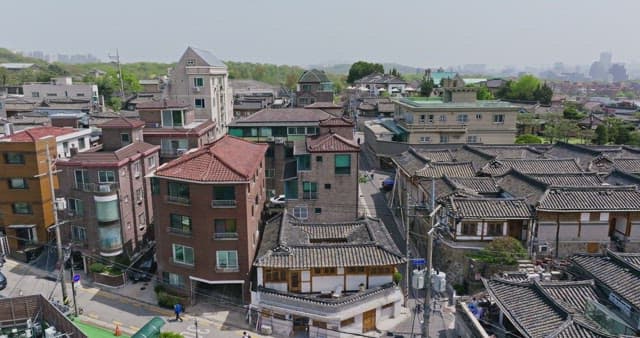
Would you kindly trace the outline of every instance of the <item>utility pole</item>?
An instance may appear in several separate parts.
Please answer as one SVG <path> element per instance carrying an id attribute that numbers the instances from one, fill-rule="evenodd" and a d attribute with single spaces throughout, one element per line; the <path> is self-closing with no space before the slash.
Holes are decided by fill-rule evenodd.
<path id="1" fill-rule="evenodd" d="M 439 223 L 435 224 L 434 219 L 435 221 L 436 214 L 440 208 L 440 204 L 438 207 L 433 209 L 429 216 L 431 224 L 431 229 L 427 233 L 428 240 L 427 243 L 427 266 L 425 286 L 426 288 L 425 293 L 423 314 L 422 337 L 425 338 L 429 338 L 429 328 L 431 309 L 431 294 L 432 290 L 431 279 L 431 271 L 433 267 L 432 261 L 433 245 L 433 234 L 436 229 L 440 225 Z"/>
<path id="2" fill-rule="evenodd" d="M 72 294 L 74 306 L 74 312 L 76 317 L 78 317 L 78 310 L 76 298 L 75 279 L 74 263 L 73 251 L 71 246 L 67 249 L 69 249 L 71 263 L 70 268 L 71 284 Z"/>
<path id="3" fill-rule="evenodd" d="M 410 285 L 409 281 L 410 277 L 410 246 L 409 233 L 410 235 L 409 226 L 409 191 L 407 185 L 406 189 L 406 193 L 405 210 L 403 217 L 403 221 L 405 228 L 405 238 L 406 252 L 405 275 L 405 288 L 406 286 L 405 295 L 405 307 L 408 307 L 409 289 Z"/>
<path id="4" fill-rule="evenodd" d="M 47 167 L 47 174 L 50 182 L 51 198 L 52 207 L 53 211 L 55 232 L 58 257 L 59 262 L 60 266 L 60 283 L 62 292 L 62 296 L 63 304 L 66 304 L 68 301 L 67 290 L 66 291 L 64 268 L 64 258 L 60 228 L 56 205 L 55 188 L 53 178 L 53 165 L 50 154 L 49 145 L 48 143 L 46 147 Z"/>
<path id="5" fill-rule="evenodd" d="M 114 59 L 115 59 L 117 66 L 119 81 L 120 83 L 121 95 L 120 95 L 124 102 L 125 95 L 124 90 L 124 85 L 121 67 L 120 63 L 119 52 L 117 48 L 115 57 L 109 54 L 109 58 L 113 60 Z"/>

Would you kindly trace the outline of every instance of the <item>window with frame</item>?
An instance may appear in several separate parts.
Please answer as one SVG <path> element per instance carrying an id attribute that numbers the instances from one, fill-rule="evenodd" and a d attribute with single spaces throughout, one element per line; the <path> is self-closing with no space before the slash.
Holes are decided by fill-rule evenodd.
<path id="1" fill-rule="evenodd" d="M 419 120 L 420 123 L 425 123 L 426 121 L 426 116 L 425 114 L 421 114 Z"/>
<path id="2" fill-rule="evenodd" d="M 325 185 L 324 183 L 324 188 L 327 189 L 331 189 L 331 184 L 330 183 L 326 183 Z"/>
<path id="3" fill-rule="evenodd" d="M 194 252 L 192 247 L 185 246 L 177 244 L 172 244 L 173 252 L 173 262 L 181 264 L 190 265 L 194 265 Z"/>
<path id="4" fill-rule="evenodd" d="M 475 222 L 463 222 L 461 225 L 461 235 L 477 236 L 477 223 Z"/>
<path id="5" fill-rule="evenodd" d="M 24 164 L 25 162 L 24 154 L 15 152 L 8 152 L 4 154 L 5 163 L 8 164 Z"/>
<path id="6" fill-rule="evenodd" d="M 195 59 L 187 59 L 186 62 L 186 66 L 195 66 Z"/>
<path id="7" fill-rule="evenodd" d="M 154 156 L 147 158 L 147 167 L 150 169 L 155 167 L 156 165 L 156 160 Z"/>
<path id="8" fill-rule="evenodd" d="M 419 142 L 422 143 L 430 143 L 431 141 L 431 137 L 426 136 L 423 136 L 419 137 Z"/>
<path id="9" fill-rule="evenodd" d="M 185 204 L 190 204 L 190 198 L 189 185 L 184 183 L 178 182 L 168 182 L 168 201 L 180 203 Z"/>
<path id="10" fill-rule="evenodd" d="M 121 139 L 121 143 L 124 145 L 131 143 L 131 139 L 129 134 L 127 133 L 121 133 L 120 135 Z"/>
<path id="11" fill-rule="evenodd" d="M 138 223 L 139 225 L 143 225 L 146 224 L 146 220 L 145 213 L 143 212 L 138 215 Z"/>
<path id="12" fill-rule="evenodd" d="M 205 99 L 203 98 L 196 98 L 194 103 L 195 108 L 205 108 Z"/>
<path id="13" fill-rule="evenodd" d="M 86 148 L 86 142 L 84 138 L 80 138 L 78 141 L 78 144 L 79 150 L 82 150 Z"/>
<path id="14" fill-rule="evenodd" d="M 500 124 L 504 123 L 504 114 L 496 114 L 494 115 L 493 116 L 493 122 L 496 123 Z"/>
<path id="15" fill-rule="evenodd" d="M 488 222 L 487 225 L 487 236 L 502 236 L 503 234 L 503 223 L 501 222 Z"/>
<path id="16" fill-rule="evenodd" d="M 429 114 L 428 117 L 428 123 L 431 123 L 431 125 L 434 121 L 434 116 L 433 114 Z"/>
<path id="17" fill-rule="evenodd" d="M 362 266 L 358 266 L 354 267 L 353 266 L 351 267 L 345 267 L 346 273 L 350 273 L 354 274 L 359 273 L 366 273 L 366 267 Z"/>
<path id="18" fill-rule="evenodd" d="M 287 271 L 282 269 L 264 269 L 264 281 L 267 282 L 287 282 Z"/>
<path id="19" fill-rule="evenodd" d="M 300 171 L 307 171 L 311 170 L 311 155 L 305 154 L 307 155 L 302 155 L 296 156 L 297 158 L 297 170 Z"/>
<path id="20" fill-rule="evenodd" d="M 26 179 L 24 178 L 10 178 L 8 181 L 9 189 L 28 189 L 28 184 Z"/>
<path id="21" fill-rule="evenodd" d="M 337 268 L 335 267 L 320 267 L 316 268 L 313 268 L 313 274 L 316 275 L 336 275 L 337 273 Z"/>
<path id="22" fill-rule="evenodd" d="M 194 87 L 203 87 L 204 85 L 204 79 L 201 77 L 196 77 L 192 80 L 194 80 Z"/>
<path id="23" fill-rule="evenodd" d="M 192 232 L 192 228 L 191 217 L 183 215 L 175 214 L 170 214 L 170 222 L 169 231 L 173 233 L 181 234 L 186 235 L 190 235 Z"/>
<path id="24" fill-rule="evenodd" d="M 38 95 L 41 93 L 37 92 L 32 92 L 31 94 L 33 98 L 37 98 L 41 95 Z"/>
<path id="25" fill-rule="evenodd" d="M 275 175 L 275 169 L 273 168 L 269 168 L 265 169 L 265 177 L 268 178 L 273 178 Z"/>
<path id="26" fill-rule="evenodd" d="M 158 195 L 160 192 L 160 182 L 158 178 L 154 177 L 150 178 L 151 192 L 154 195 Z"/>
<path id="27" fill-rule="evenodd" d="M 172 286 L 179 287 L 183 287 L 184 285 L 184 277 L 181 275 L 168 272 L 167 273 L 166 271 L 162 273 L 163 278 L 163 282 Z"/>
<path id="28" fill-rule="evenodd" d="M 82 216 L 83 214 L 83 204 L 82 200 L 73 198 L 69 198 L 68 201 L 68 211 L 74 215 Z"/>
<path id="29" fill-rule="evenodd" d="M 32 208 L 30 204 L 26 202 L 16 202 L 12 204 L 13 213 L 16 214 L 32 214 Z"/>
<path id="30" fill-rule="evenodd" d="M 216 251 L 217 268 L 222 269 L 232 269 L 236 270 L 240 267 L 238 265 L 237 250 L 231 251 Z"/>
<path id="31" fill-rule="evenodd" d="M 312 200 L 314 200 L 318 198 L 317 191 L 317 184 L 316 182 L 312 182 L 304 181 L 303 184 L 303 199 Z"/>
<path id="32" fill-rule="evenodd" d="M 335 174 L 343 175 L 347 175 L 351 174 L 351 155 L 349 154 L 336 154 L 335 157 Z"/>
<path id="33" fill-rule="evenodd" d="M 440 143 L 449 143 L 449 136 L 447 135 L 440 135 Z"/>
<path id="34" fill-rule="evenodd" d="M 482 118 L 482 114 L 480 113 L 476 113 L 475 116 L 476 120 L 481 120 Z"/>
<path id="35" fill-rule="evenodd" d="M 98 182 L 101 183 L 115 183 L 116 181 L 114 171 L 98 171 Z"/>
<path id="36" fill-rule="evenodd" d="M 135 196 L 137 204 L 138 203 L 142 203 L 144 198 L 143 191 L 143 189 L 141 188 L 137 188 L 135 192 Z"/>
<path id="37" fill-rule="evenodd" d="M 314 211 L 315 214 L 321 214 L 322 210 L 321 208 L 315 208 Z"/>
<path id="38" fill-rule="evenodd" d="M 457 117 L 457 122 L 461 124 L 467 123 L 468 121 L 468 115 L 466 114 L 458 114 Z"/>
<path id="39" fill-rule="evenodd" d="M 299 218 L 297 219 L 303 220 L 308 219 L 308 207 L 306 206 L 297 206 L 293 208 L 293 213 L 294 217 Z"/>
<path id="40" fill-rule="evenodd" d="M 235 186 L 214 186 L 213 191 L 213 205 L 222 207 L 227 206 L 236 206 Z"/>
<path id="41" fill-rule="evenodd" d="M 162 126 L 171 128 L 174 127 L 183 127 L 184 123 L 184 118 L 182 110 L 162 110 Z"/>
<path id="42" fill-rule="evenodd" d="M 445 122 L 447 121 L 447 117 L 446 114 L 443 114 L 439 116 L 440 123 L 441 122 Z"/>
<path id="43" fill-rule="evenodd" d="M 467 143 L 478 143 L 478 136 L 473 135 L 469 135 L 468 137 L 467 135 Z"/>
<path id="44" fill-rule="evenodd" d="M 215 231 L 214 236 L 217 239 L 237 239 L 238 237 L 236 219 L 214 219 L 214 227 Z"/>
<path id="45" fill-rule="evenodd" d="M 133 163 L 133 167 L 134 177 L 139 177 L 141 173 L 140 161 L 139 160 Z"/>
<path id="46" fill-rule="evenodd" d="M 72 232 L 72 240 L 76 242 L 85 242 L 87 239 L 86 232 L 86 228 L 82 226 L 74 225 L 71 226 Z"/>
<path id="47" fill-rule="evenodd" d="M 316 162 L 323 162 L 323 157 L 321 156 L 316 156 Z"/>

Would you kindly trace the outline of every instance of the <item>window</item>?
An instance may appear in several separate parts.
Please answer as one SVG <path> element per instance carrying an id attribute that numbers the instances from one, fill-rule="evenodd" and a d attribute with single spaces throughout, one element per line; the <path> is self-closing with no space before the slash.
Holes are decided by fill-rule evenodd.
<path id="1" fill-rule="evenodd" d="M 580 216 L 580 221 L 582 222 L 586 222 L 590 221 L 590 213 L 581 213 Z M 595 220 L 595 217 L 594 218 Z"/>
<path id="2" fill-rule="evenodd" d="M 112 183 L 116 182 L 115 175 L 113 171 L 98 171 L 98 182 L 101 183 Z"/>
<path id="3" fill-rule="evenodd" d="M 216 251 L 217 265 L 217 269 L 228 269 L 237 270 L 238 266 L 237 251 Z"/>
<path id="4" fill-rule="evenodd" d="M 205 99 L 201 98 L 196 98 L 195 101 L 195 108 L 205 108 Z"/>
<path id="5" fill-rule="evenodd" d="M 449 136 L 447 135 L 440 135 L 440 143 L 448 143 L 449 141 Z"/>
<path id="6" fill-rule="evenodd" d="M 312 85 L 308 84 L 304 84 L 300 87 L 302 87 L 302 91 L 307 92 L 312 90 Z"/>
<path id="7" fill-rule="evenodd" d="M 480 113 L 476 113 L 475 116 L 476 120 L 481 120 L 482 118 L 482 114 Z"/>
<path id="8" fill-rule="evenodd" d="M 41 93 L 37 92 L 32 92 L 31 94 L 33 98 L 37 98 L 41 95 L 38 95 Z"/>
<path id="9" fill-rule="evenodd" d="M 158 195 L 160 192 L 160 186 L 158 178 L 152 177 L 150 181 L 151 185 L 151 191 L 153 195 Z"/>
<path id="10" fill-rule="evenodd" d="M 81 226 L 76 225 L 72 225 L 71 227 L 72 231 L 72 240 L 78 242 L 85 242 L 87 238 L 86 235 L 86 228 Z"/>
<path id="11" fill-rule="evenodd" d="M 9 189 L 28 189 L 28 187 L 27 180 L 23 178 L 10 178 L 8 181 L 9 185 Z"/>
<path id="12" fill-rule="evenodd" d="M 187 216 L 175 214 L 170 214 L 170 224 L 169 231 L 173 233 L 181 234 L 186 235 L 190 235 L 192 231 L 192 227 L 191 218 Z"/>
<path id="13" fill-rule="evenodd" d="M 76 170 L 74 171 L 75 179 L 75 187 L 78 189 L 84 189 L 85 184 L 89 183 L 88 182 L 88 175 L 86 171 L 87 170 Z"/>
<path id="14" fill-rule="evenodd" d="M 297 170 L 300 171 L 307 171 L 311 170 L 311 155 L 306 154 L 308 155 L 303 155 L 297 156 Z"/>
<path id="15" fill-rule="evenodd" d="M 121 133 L 120 135 L 121 139 L 121 143 L 124 145 L 129 144 L 131 142 L 130 139 L 130 135 L 127 133 Z"/>
<path id="16" fill-rule="evenodd" d="M 480 142 L 478 140 L 478 136 L 473 135 L 469 135 L 468 137 L 467 135 L 467 143 L 476 143 Z"/>
<path id="17" fill-rule="evenodd" d="M 30 204 L 26 202 L 16 202 L 12 204 L 13 209 L 13 213 L 16 214 L 32 214 L 32 209 Z"/>
<path id="18" fill-rule="evenodd" d="M 136 161 L 135 163 L 134 161 L 133 167 L 134 177 L 138 178 L 140 176 L 141 170 L 140 165 L 140 161 Z"/>
<path id="19" fill-rule="evenodd" d="M 194 255 L 193 248 L 177 244 L 173 244 L 173 262 L 188 265 L 194 265 Z"/>
<path id="20" fill-rule="evenodd" d="M 156 166 L 156 162 L 155 157 L 149 157 L 147 160 L 147 165 L 149 169 L 154 168 Z"/>
<path id="21" fill-rule="evenodd" d="M 183 115 L 183 111 L 181 110 L 163 110 L 162 113 L 162 126 L 171 128 L 172 127 L 177 127 L 175 128 L 183 127 L 184 121 Z"/>
<path id="22" fill-rule="evenodd" d="M 321 214 L 322 209 L 320 208 L 315 208 L 314 213 L 317 214 Z"/>
<path id="23" fill-rule="evenodd" d="M 333 275 L 337 274 L 337 268 L 335 267 L 322 267 L 320 268 L 314 268 L 313 270 L 313 274 L 316 275 Z"/>
<path id="24" fill-rule="evenodd" d="M 86 143 L 85 138 L 80 138 L 78 141 L 80 151 L 81 150 L 82 150 L 86 148 Z"/>
<path id="25" fill-rule="evenodd" d="M 500 124 L 504 123 L 504 114 L 497 114 L 493 116 L 493 122 L 496 123 Z"/>
<path id="26" fill-rule="evenodd" d="M 305 181 L 304 183 L 303 181 L 303 199 L 312 200 L 316 199 L 318 198 L 317 193 L 317 183 L 315 182 L 309 182 Z"/>
<path id="27" fill-rule="evenodd" d="M 73 198 L 69 198 L 68 201 L 68 210 L 70 214 L 78 216 L 82 216 L 83 214 L 83 205 L 82 200 Z"/>
<path id="28" fill-rule="evenodd" d="M 49 97 L 56 97 L 57 95 L 57 93 L 47 93 L 46 96 Z"/>
<path id="29" fill-rule="evenodd" d="M 324 186 L 325 189 L 331 189 L 331 184 L 330 183 L 326 183 Z"/>
<path id="30" fill-rule="evenodd" d="M 238 238 L 236 219 L 215 219 L 214 222 L 215 231 L 214 236 L 217 239 L 234 239 Z"/>
<path id="31" fill-rule="evenodd" d="M 212 205 L 216 207 L 234 206 L 236 205 L 235 188 L 234 186 L 215 186 L 213 189 L 213 200 Z"/>
<path id="32" fill-rule="evenodd" d="M 299 219 L 304 220 L 308 218 L 308 210 L 307 206 L 297 206 L 293 208 L 293 216 Z"/>
<path id="33" fill-rule="evenodd" d="M 382 309 L 386 309 L 393 308 L 394 304 L 395 303 L 388 303 L 384 305 L 383 304 Z"/>
<path id="34" fill-rule="evenodd" d="M 422 143 L 430 143 L 431 141 L 431 137 L 426 136 L 422 136 L 419 138 L 419 142 Z"/>
<path id="35" fill-rule="evenodd" d="M 458 114 L 457 117 L 457 122 L 461 124 L 467 123 L 468 121 L 468 115 L 466 114 Z"/>
<path id="36" fill-rule="evenodd" d="M 287 275 L 286 270 L 274 269 L 265 269 L 264 272 L 264 281 L 267 282 L 287 282 Z"/>
<path id="37" fill-rule="evenodd" d="M 184 277 L 181 275 L 168 272 L 163 272 L 163 282 L 176 287 L 180 287 L 180 288 L 184 286 Z"/>
<path id="38" fill-rule="evenodd" d="M 265 169 L 265 177 L 268 178 L 273 178 L 275 175 L 275 169 L 273 168 L 269 168 Z"/>
<path id="39" fill-rule="evenodd" d="M 187 59 L 186 62 L 186 66 L 195 66 L 195 59 Z"/>
<path id="40" fill-rule="evenodd" d="M 503 234 L 503 223 L 501 222 L 488 222 L 487 225 L 487 236 L 502 236 Z"/>
<path id="41" fill-rule="evenodd" d="M 197 77 L 193 79 L 194 81 L 194 87 L 203 87 L 204 85 L 204 79 L 200 77 Z"/>
<path id="42" fill-rule="evenodd" d="M 447 120 L 447 116 L 445 114 L 441 114 L 439 118 L 440 122 L 446 122 Z"/>
<path id="43" fill-rule="evenodd" d="M 421 114 L 423 115 L 420 115 L 420 120 L 419 118 L 420 123 L 425 123 L 426 119 L 426 115 L 425 114 Z"/>
<path id="44" fill-rule="evenodd" d="M 434 116 L 433 114 L 429 114 L 428 117 L 428 123 L 431 123 L 431 125 L 434 121 Z"/>
<path id="45" fill-rule="evenodd" d="M 477 236 L 477 223 L 475 222 L 463 222 L 461 226 L 461 235 L 464 235 Z"/>
<path id="46" fill-rule="evenodd" d="M 143 225 L 146 224 L 146 220 L 145 213 L 143 212 L 138 215 L 138 223 L 139 225 Z"/>
<path id="47" fill-rule="evenodd" d="M 316 156 L 316 162 L 323 162 L 323 157 L 321 156 Z"/>
<path id="48" fill-rule="evenodd" d="M 343 155 L 335 155 L 335 174 L 344 174 L 348 175 L 350 174 L 351 164 L 351 155 L 349 154 L 345 154 Z"/>
<path id="49" fill-rule="evenodd" d="M 79 97 L 83 97 L 86 95 L 83 93 L 77 93 L 76 96 Z"/>
<path id="50" fill-rule="evenodd" d="M 189 204 L 190 202 L 189 186 L 187 184 L 176 182 L 168 182 L 168 201 L 180 203 L 185 204 Z"/>
<path id="51" fill-rule="evenodd" d="M 20 153 L 10 152 L 4 154 L 5 159 L 5 163 L 10 164 L 23 164 L 25 163 L 24 154 Z"/>
<path id="52" fill-rule="evenodd" d="M 144 196 L 143 193 L 143 189 L 141 188 L 137 188 L 135 192 L 135 198 L 137 203 L 142 203 L 143 201 Z"/>

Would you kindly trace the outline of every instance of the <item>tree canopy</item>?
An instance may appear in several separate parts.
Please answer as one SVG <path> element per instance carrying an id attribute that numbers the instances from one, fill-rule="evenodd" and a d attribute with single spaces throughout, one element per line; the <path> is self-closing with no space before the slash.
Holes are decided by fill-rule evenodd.
<path id="1" fill-rule="evenodd" d="M 433 79 L 429 78 L 428 80 L 424 79 L 421 81 L 419 90 L 421 95 L 424 96 L 428 97 L 432 94 L 434 86 L 435 86 L 434 83 Z"/>
<path id="2" fill-rule="evenodd" d="M 351 84 L 367 75 L 375 73 L 384 73 L 384 66 L 379 63 L 371 63 L 364 61 L 358 61 L 351 65 L 348 74 L 347 79 L 347 83 Z"/>
<path id="3" fill-rule="evenodd" d="M 542 144 L 543 142 L 542 138 L 532 134 L 525 134 L 518 136 L 515 141 L 516 144 Z"/>
<path id="4" fill-rule="evenodd" d="M 539 79 L 532 75 L 525 75 L 514 81 L 507 81 L 506 85 L 497 92 L 498 98 L 505 99 L 527 101 L 537 101 L 543 104 L 550 104 L 553 94 L 552 89 L 545 83 L 541 83 Z"/>
<path id="5" fill-rule="evenodd" d="M 95 83 L 98 87 L 99 93 L 104 96 L 105 104 L 116 111 L 122 109 L 122 97 L 138 92 L 141 88 L 137 77 L 133 73 L 123 69 L 122 73 L 124 92 L 122 95 L 119 76 L 117 70 L 111 69 L 104 75 L 93 78 L 95 77 L 86 76 L 84 80 L 86 82 Z"/>
<path id="6" fill-rule="evenodd" d="M 496 238 L 492 241 L 484 248 L 477 253 L 470 256 L 484 262 L 494 264 L 515 265 L 519 259 L 525 259 L 527 256 L 527 252 L 520 242 L 521 241 L 509 236 L 501 237 Z"/>

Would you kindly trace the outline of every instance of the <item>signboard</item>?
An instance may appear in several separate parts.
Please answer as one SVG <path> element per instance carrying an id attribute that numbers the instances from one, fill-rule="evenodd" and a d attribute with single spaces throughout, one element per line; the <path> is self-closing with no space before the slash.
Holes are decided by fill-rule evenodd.
<path id="1" fill-rule="evenodd" d="M 80 280 L 80 276 L 79 274 L 75 274 L 73 277 L 73 282 L 79 282 Z"/>
<path id="2" fill-rule="evenodd" d="M 426 259 L 424 258 L 413 258 L 415 259 L 411 259 L 411 263 L 413 266 L 420 265 L 425 265 L 426 263 Z"/>

